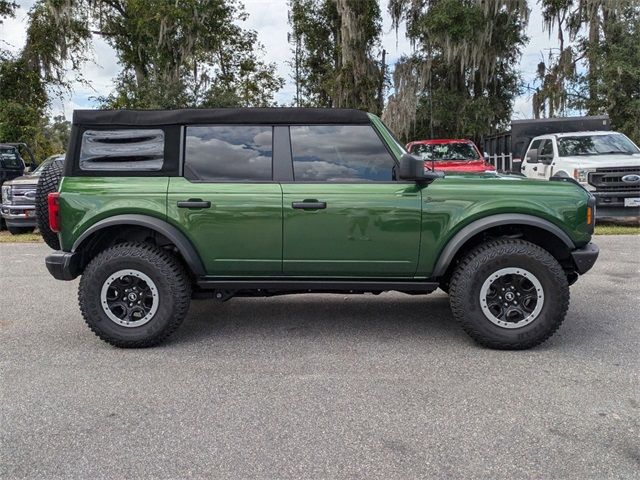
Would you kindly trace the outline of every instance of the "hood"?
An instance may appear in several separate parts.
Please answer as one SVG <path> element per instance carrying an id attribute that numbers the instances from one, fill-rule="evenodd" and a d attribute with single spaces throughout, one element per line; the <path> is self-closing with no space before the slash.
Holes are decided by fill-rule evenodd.
<path id="1" fill-rule="evenodd" d="M 37 186 L 39 178 L 39 175 L 25 175 L 13 179 L 4 183 L 4 185 L 30 185 Z"/>
<path id="2" fill-rule="evenodd" d="M 576 168 L 604 168 L 611 167 L 634 166 L 640 167 L 640 154 L 633 154 L 629 155 L 623 154 L 612 154 L 610 155 L 599 155 L 587 156 L 589 155 L 578 156 L 560 157 L 560 161 L 563 163 L 568 162 L 575 165 Z"/>

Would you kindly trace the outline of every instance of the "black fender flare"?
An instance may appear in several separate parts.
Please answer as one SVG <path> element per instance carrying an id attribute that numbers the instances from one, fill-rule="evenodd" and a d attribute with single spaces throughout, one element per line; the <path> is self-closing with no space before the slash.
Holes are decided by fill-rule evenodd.
<path id="1" fill-rule="evenodd" d="M 98 221 L 82 233 L 74 243 L 71 251 L 76 252 L 83 242 L 93 234 L 105 228 L 114 226 L 131 225 L 146 227 L 164 236 L 174 244 L 184 259 L 191 271 L 198 276 L 205 276 L 205 269 L 201 259 L 191 241 L 179 230 L 165 221 L 151 216 L 135 214 L 123 214 L 114 216 Z"/>
<path id="2" fill-rule="evenodd" d="M 511 224 L 532 226 L 545 230 L 554 235 L 566 245 L 569 250 L 575 250 L 576 246 L 569 236 L 558 226 L 545 219 L 531 215 L 523 214 L 496 214 L 476 220 L 463 228 L 448 242 L 442 251 L 437 261 L 433 272 L 432 277 L 438 277 L 444 275 L 450 264 L 465 242 L 477 234 L 492 227 Z"/>

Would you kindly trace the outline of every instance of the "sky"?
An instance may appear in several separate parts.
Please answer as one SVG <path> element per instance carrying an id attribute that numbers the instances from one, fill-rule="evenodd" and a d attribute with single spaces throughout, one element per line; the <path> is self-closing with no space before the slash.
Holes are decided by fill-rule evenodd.
<path id="1" fill-rule="evenodd" d="M 295 86 L 291 77 L 291 69 L 287 62 L 291 57 L 290 47 L 286 40 L 289 27 L 287 21 L 287 0 L 244 0 L 245 9 L 249 15 L 243 26 L 256 31 L 265 51 L 265 60 L 276 63 L 278 72 L 288 82 L 276 95 L 275 100 L 281 104 L 290 104 L 294 98 Z M 105 96 L 110 93 L 113 79 L 117 76 L 120 69 L 114 52 L 105 41 L 97 37 L 93 41 L 93 61 L 85 64 L 82 69 L 82 76 L 90 81 L 91 87 L 75 84 L 71 96 L 61 99 L 55 99 L 52 103 L 52 115 L 64 114 L 69 119 L 74 108 L 96 108 L 95 97 Z M 520 67 L 525 84 L 531 84 L 534 79 L 537 65 L 543 56 L 547 57 L 549 49 L 555 46 L 555 35 L 543 30 L 540 8 L 534 1 L 530 0 L 531 13 L 527 33 L 530 40 L 523 52 Z M 24 45 L 28 10 L 34 4 L 33 0 L 18 0 L 19 8 L 14 19 L 5 19 L 0 28 L 0 47 L 17 53 Z M 387 52 L 387 63 L 391 68 L 397 59 L 403 55 L 411 53 L 411 47 L 402 28 L 397 32 L 392 28 L 390 16 L 386 10 L 386 0 L 382 0 L 383 26 L 382 46 Z M 531 118 L 532 114 L 530 94 L 526 93 L 515 100 L 513 118 Z"/>

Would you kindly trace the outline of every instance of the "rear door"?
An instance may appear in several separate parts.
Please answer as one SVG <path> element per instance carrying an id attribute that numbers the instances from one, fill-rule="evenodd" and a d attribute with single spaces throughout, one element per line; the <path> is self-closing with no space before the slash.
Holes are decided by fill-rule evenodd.
<path id="1" fill-rule="evenodd" d="M 421 215 L 421 189 L 413 182 L 396 181 L 396 161 L 371 125 L 310 125 L 290 127 L 291 150 L 294 182 L 282 182 L 284 219 L 283 260 L 283 273 L 289 276 L 361 277 L 378 278 L 415 276 L 419 250 Z"/>
<path id="2" fill-rule="evenodd" d="M 183 176 L 171 178 L 169 184 L 167 213 L 169 221 L 184 231 L 194 244 L 202 259 L 208 275 L 225 277 L 244 276 L 265 276 L 280 275 L 282 271 L 282 191 L 280 185 L 273 181 L 273 127 L 268 125 L 200 125 L 185 127 L 184 167 Z"/>

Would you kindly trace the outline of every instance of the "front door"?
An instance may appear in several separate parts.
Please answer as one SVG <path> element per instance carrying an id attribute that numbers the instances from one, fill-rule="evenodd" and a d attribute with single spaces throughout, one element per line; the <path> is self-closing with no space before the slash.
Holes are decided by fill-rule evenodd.
<path id="1" fill-rule="evenodd" d="M 282 269 L 282 191 L 280 185 L 272 180 L 272 126 L 222 125 L 210 126 L 188 126 L 185 133 L 184 176 L 170 179 L 167 212 L 169 221 L 184 231 L 196 248 L 201 257 L 208 275 L 225 277 L 281 275 Z"/>
<path id="2" fill-rule="evenodd" d="M 283 237 L 283 274 L 289 276 L 312 277 L 323 276 L 328 277 L 409 278 L 414 276 L 418 260 L 421 224 L 421 190 L 414 182 L 395 182 L 396 162 L 371 125 L 290 126 L 291 149 L 293 160 L 294 182 L 282 183 L 284 220 Z"/>

